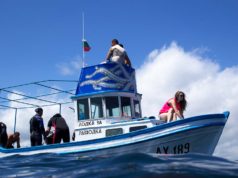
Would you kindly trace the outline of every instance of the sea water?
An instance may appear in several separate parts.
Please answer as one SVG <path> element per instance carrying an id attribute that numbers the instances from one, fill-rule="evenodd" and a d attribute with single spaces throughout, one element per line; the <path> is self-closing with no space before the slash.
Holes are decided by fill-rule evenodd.
<path id="1" fill-rule="evenodd" d="M 39 154 L 28 156 L 23 156 L 19 155 L 0 158 L 0 177 L 44 177 L 48 178 L 55 177 L 78 177 L 83 178 L 92 177 L 105 178 L 103 177 L 124 178 L 162 178 L 167 177 L 186 178 L 190 177 L 194 178 L 199 177 L 217 178 L 234 177 L 238 177 L 238 161 L 231 161 L 223 158 L 198 154 L 176 155 L 169 155 L 149 154 L 135 153 L 133 154 L 118 155 L 105 157 L 81 157 L 78 155 L 71 154 L 67 155 L 47 154 Z"/>

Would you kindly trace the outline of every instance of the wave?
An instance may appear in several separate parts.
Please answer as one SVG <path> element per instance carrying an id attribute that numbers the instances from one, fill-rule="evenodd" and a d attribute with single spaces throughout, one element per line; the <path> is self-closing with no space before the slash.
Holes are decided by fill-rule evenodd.
<path id="1" fill-rule="evenodd" d="M 231 161 L 223 158 L 198 154 L 176 155 L 167 155 L 151 154 L 135 153 L 133 154 L 128 154 L 104 157 L 82 157 L 74 154 L 68 155 L 46 154 L 38 154 L 31 156 L 24 156 L 18 155 L 0 158 L 0 177 L 100 177 L 119 177 L 127 178 L 162 177 L 181 177 L 185 178 L 190 177 L 196 178 L 197 177 L 238 177 L 238 161 Z"/>

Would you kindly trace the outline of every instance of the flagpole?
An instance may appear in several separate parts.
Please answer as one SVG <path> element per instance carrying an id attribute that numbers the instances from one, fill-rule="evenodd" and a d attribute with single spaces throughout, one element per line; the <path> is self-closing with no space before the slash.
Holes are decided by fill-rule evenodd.
<path id="1" fill-rule="evenodd" d="M 83 27 L 82 32 L 82 38 L 83 36 L 82 43 L 83 43 L 82 47 L 83 55 L 83 59 L 82 63 L 84 64 L 82 64 L 84 68 L 85 66 L 85 61 L 84 63 L 85 57 L 84 44 L 84 39 L 85 41 L 84 36 L 84 11 L 82 14 L 82 29 Z"/>

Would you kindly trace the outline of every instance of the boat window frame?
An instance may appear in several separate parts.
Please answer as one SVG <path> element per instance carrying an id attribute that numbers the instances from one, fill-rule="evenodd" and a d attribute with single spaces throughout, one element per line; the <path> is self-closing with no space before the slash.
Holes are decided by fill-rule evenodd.
<path id="1" fill-rule="evenodd" d="M 109 137 L 123 134 L 123 128 L 109 128 L 111 129 L 106 129 L 105 132 L 105 137 Z M 109 130 L 110 131 L 114 131 L 117 130 L 122 131 L 119 133 L 117 132 L 116 134 L 112 134 L 108 135 Z"/>
<path id="2" fill-rule="evenodd" d="M 134 116 L 135 118 L 141 118 L 142 117 L 142 112 L 141 112 L 141 103 L 140 100 L 137 100 L 137 99 L 133 99 Z M 136 104 L 138 104 L 138 106 L 139 108 L 138 108 L 139 109 L 139 113 L 138 112 L 139 116 L 136 115 Z M 138 103 L 137 102 L 138 102 Z"/>
<path id="3" fill-rule="evenodd" d="M 130 98 L 130 102 L 131 116 L 128 117 L 130 118 L 141 118 L 142 114 L 141 109 L 141 96 L 143 95 L 136 93 L 137 94 L 131 93 L 124 93 L 112 92 L 110 93 L 100 94 L 92 96 L 83 96 L 75 99 L 76 101 L 77 110 L 78 114 L 78 121 L 83 121 L 81 120 L 80 119 L 79 114 L 78 101 L 84 99 L 88 99 L 89 117 L 88 119 L 94 119 L 92 118 L 91 107 L 91 98 L 101 98 L 102 102 L 103 116 L 102 118 L 94 118 L 97 119 L 106 119 L 119 118 L 123 117 L 122 114 L 122 105 L 121 101 L 122 97 Z M 119 109 L 119 115 L 117 116 L 107 116 L 106 98 L 108 97 L 117 97 L 117 101 L 119 105 L 118 107 Z M 138 104 L 139 110 L 138 116 L 136 117 L 136 111 L 135 104 Z"/>
<path id="4" fill-rule="evenodd" d="M 120 96 L 121 110 L 121 117 L 127 117 L 132 118 L 133 114 L 131 105 L 132 105 L 131 101 L 131 97 L 124 96 Z M 122 105 L 123 106 L 122 104 L 123 98 L 128 99 L 130 103 L 128 103 L 130 104 L 126 106 L 129 106 L 130 112 L 129 110 L 130 114 L 131 115 L 124 116 L 124 113 Z"/>
<path id="5" fill-rule="evenodd" d="M 104 111 L 103 102 L 103 97 L 90 97 L 90 106 L 91 110 L 90 111 L 91 119 L 102 119 L 106 117 L 104 117 L 104 113 L 103 109 Z M 99 115 L 100 117 L 100 113 L 102 112 L 102 116 L 101 117 L 93 118 L 93 117 L 92 113 L 93 115 L 92 108 L 92 101 L 94 98 L 95 100 L 98 99 L 100 100 L 100 104 L 102 105 L 98 105 L 102 107 L 100 108 L 99 106 Z M 102 111 L 100 112 L 100 109 L 102 109 Z"/>
<path id="6" fill-rule="evenodd" d="M 116 118 L 121 117 L 121 109 L 120 96 L 104 96 L 105 104 L 105 110 L 106 108 L 105 112 L 106 112 L 105 118 Z M 117 98 L 117 104 L 118 108 L 117 106 L 118 111 L 118 115 L 113 115 L 113 112 L 112 115 L 111 117 L 109 112 L 109 115 L 107 112 L 108 107 L 107 106 L 107 98 L 109 98 L 109 97 L 113 98 Z"/>
<path id="7" fill-rule="evenodd" d="M 90 110 L 89 106 L 90 108 L 89 103 L 89 99 L 87 98 L 80 98 L 82 99 L 78 99 L 77 102 L 77 111 L 78 121 L 80 121 L 89 120 L 90 118 Z M 79 103 L 80 105 L 80 100 L 85 100 L 86 102 L 87 103 L 83 103 L 85 108 L 86 107 L 88 108 L 83 110 L 85 111 L 82 113 L 84 113 L 84 117 L 86 118 L 82 119 L 79 118 L 81 118 L 80 115 L 80 107 Z M 85 117 L 85 115 L 87 116 L 89 117 Z"/>
<path id="8" fill-rule="evenodd" d="M 132 132 L 140 130 L 147 128 L 149 127 L 146 125 L 141 125 L 139 126 L 135 126 L 129 127 L 129 132 Z M 135 129 L 136 130 L 131 130 L 131 129 Z"/>

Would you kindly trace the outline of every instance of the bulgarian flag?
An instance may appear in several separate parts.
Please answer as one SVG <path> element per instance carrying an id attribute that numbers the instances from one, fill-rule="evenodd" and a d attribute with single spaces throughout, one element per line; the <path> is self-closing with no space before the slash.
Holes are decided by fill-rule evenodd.
<path id="1" fill-rule="evenodd" d="M 91 48 L 86 40 L 83 40 L 83 50 L 86 52 L 90 51 Z"/>

